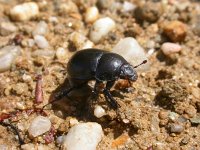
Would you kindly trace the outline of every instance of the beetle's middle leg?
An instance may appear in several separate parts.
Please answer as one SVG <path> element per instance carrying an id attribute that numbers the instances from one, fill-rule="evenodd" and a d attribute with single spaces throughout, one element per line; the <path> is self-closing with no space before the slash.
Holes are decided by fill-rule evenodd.
<path id="1" fill-rule="evenodd" d="M 119 104 L 117 102 L 112 96 L 110 92 L 111 87 L 114 85 L 115 81 L 116 80 L 112 81 L 108 81 L 106 85 L 106 87 L 103 91 L 105 97 L 107 101 L 114 110 L 118 109 Z"/>

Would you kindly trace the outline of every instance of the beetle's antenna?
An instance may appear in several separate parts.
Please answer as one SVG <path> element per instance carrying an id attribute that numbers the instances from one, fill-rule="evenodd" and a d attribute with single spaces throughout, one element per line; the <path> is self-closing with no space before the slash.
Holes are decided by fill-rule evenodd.
<path id="1" fill-rule="evenodd" d="M 132 68 L 136 68 L 143 64 L 147 63 L 147 60 L 144 60 L 143 62 L 138 65 L 137 65 Z"/>

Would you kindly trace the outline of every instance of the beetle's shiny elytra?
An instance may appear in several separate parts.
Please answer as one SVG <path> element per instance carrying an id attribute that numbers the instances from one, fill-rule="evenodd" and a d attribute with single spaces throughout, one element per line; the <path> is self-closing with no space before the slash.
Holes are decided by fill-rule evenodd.
<path id="1" fill-rule="evenodd" d="M 59 93 L 60 94 L 56 97 L 59 98 L 59 99 L 66 95 L 73 90 L 77 88 L 79 88 L 83 85 L 88 83 L 87 82 L 91 80 L 95 80 L 96 82 L 93 91 L 96 94 L 98 94 L 97 88 L 99 83 L 106 82 L 106 86 L 104 90 L 103 91 L 105 97 L 107 101 L 113 109 L 117 109 L 118 105 L 116 101 L 112 96 L 110 92 L 111 87 L 113 86 L 116 80 L 121 79 L 126 79 L 130 81 L 136 81 L 138 77 L 136 71 L 133 69 L 137 67 L 138 66 L 134 67 L 127 62 L 123 57 L 115 53 L 103 50 L 91 48 L 92 49 L 89 49 L 81 50 L 75 53 L 69 61 L 67 66 L 67 70 L 68 78 L 70 82 L 71 88 L 63 91 Z M 142 64 L 147 62 L 145 60 Z"/>

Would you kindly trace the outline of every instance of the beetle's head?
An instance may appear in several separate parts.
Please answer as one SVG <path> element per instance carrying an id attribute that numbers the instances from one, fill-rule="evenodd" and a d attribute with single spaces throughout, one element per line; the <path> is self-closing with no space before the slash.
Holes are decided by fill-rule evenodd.
<path id="1" fill-rule="evenodd" d="M 130 81 L 136 81 L 138 77 L 137 73 L 134 68 L 136 68 L 143 64 L 147 63 L 147 60 L 144 60 L 143 62 L 138 65 L 134 66 L 134 67 L 129 64 L 123 64 L 120 69 L 120 78 L 123 79 L 128 79 Z"/>
<path id="2" fill-rule="evenodd" d="M 131 81 L 136 81 L 138 77 L 137 73 L 134 69 L 130 64 L 124 64 L 121 66 L 120 73 L 120 78 L 123 79 L 127 79 Z"/>

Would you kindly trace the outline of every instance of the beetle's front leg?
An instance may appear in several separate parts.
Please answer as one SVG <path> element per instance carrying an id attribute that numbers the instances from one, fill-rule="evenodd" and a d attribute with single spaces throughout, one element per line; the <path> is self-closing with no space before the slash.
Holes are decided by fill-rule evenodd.
<path id="1" fill-rule="evenodd" d="M 110 92 L 111 87 L 114 85 L 115 81 L 116 80 L 112 81 L 108 81 L 106 85 L 106 87 L 103 91 L 105 97 L 107 101 L 114 110 L 118 109 L 119 105 L 117 102 L 112 96 Z"/>

